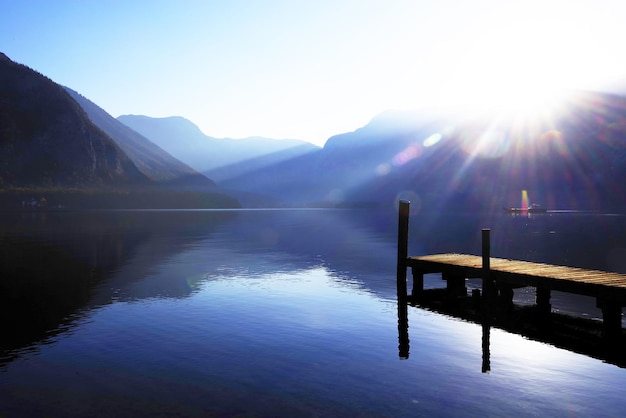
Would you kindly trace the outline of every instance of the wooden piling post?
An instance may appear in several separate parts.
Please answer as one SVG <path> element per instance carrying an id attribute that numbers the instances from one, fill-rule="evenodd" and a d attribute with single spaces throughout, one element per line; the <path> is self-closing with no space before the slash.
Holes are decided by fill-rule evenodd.
<path id="1" fill-rule="evenodd" d="M 491 321 L 491 317 L 493 316 L 493 305 L 495 302 L 495 285 L 492 281 L 490 275 L 490 229 L 482 229 L 482 293 L 481 308 L 484 317 L 482 321 Z"/>
<path id="2" fill-rule="evenodd" d="M 622 309 L 620 304 L 614 301 L 598 298 L 596 302 L 596 306 L 601 309 L 603 316 L 603 325 L 602 327 L 604 340 L 609 343 L 616 343 L 620 341 L 622 331 L 621 320 Z"/>
<path id="3" fill-rule="evenodd" d="M 491 251 L 490 242 L 490 229 L 484 228 L 482 231 L 482 286 L 483 294 L 481 299 L 482 323 L 482 352 L 483 356 L 482 360 L 482 372 L 487 373 L 491 370 L 490 365 L 490 331 L 494 313 L 494 306 L 496 293 L 495 285 L 490 278 L 491 274 L 490 255 Z"/>
<path id="4" fill-rule="evenodd" d="M 423 295 L 424 285 L 424 274 L 420 269 L 412 268 L 413 285 L 412 290 L 411 297 L 414 302 L 419 300 Z"/>
<path id="5" fill-rule="evenodd" d="M 453 301 L 461 297 L 467 296 L 467 289 L 465 283 L 466 277 L 462 274 L 446 273 L 442 273 L 442 277 L 447 283 L 446 289 L 448 301 Z"/>
<path id="6" fill-rule="evenodd" d="M 514 292 L 513 286 L 508 283 L 502 283 L 502 282 L 498 284 L 499 302 L 500 306 L 502 310 L 502 313 L 507 314 L 511 313 L 513 310 L 514 302 L 513 304 Z"/>
<path id="7" fill-rule="evenodd" d="M 397 287 L 398 301 L 404 301 L 406 306 L 407 292 L 407 266 L 406 262 L 408 255 L 408 234 L 409 224 L 410 202 L 406 200 L 401 200 L 399 203 L 398 238 L 397 261 Z"/>
<path id="8" fill-rule="evenodd" d="M 409 215 L 410 211 L 410 202 L 402 199 L 399 203 L 398 238 L 397 261 L 397 297 L 398 309 L 399 359 L 408 359 L 409 355 L 408 318 L 407 270 L 408 244 Z"/>
<path id="9" fill-rule="evenodd" d="M 537 286 L 536 291 L 536 306 L 539 314 L 543 319 L 547 319 L 551 312 L 551 306 L 550 302 L 551 292 L 550 288 L 539 286 Z"/>
<path id="10" fill-rule="evenodd" d="M 483 292 L 483 296 L 488 296 L 490 297 L 493 290 L 491 285 L 490 270 L 490 229 L 482 229 L 482 272 Z"/>
<path id="11" fill-rule="evenodd" d="M 484 228 L 482 231 L 482 258 L 483 276 L 483 280 L 489 278 L 490 262 L 490 229 Z"/>

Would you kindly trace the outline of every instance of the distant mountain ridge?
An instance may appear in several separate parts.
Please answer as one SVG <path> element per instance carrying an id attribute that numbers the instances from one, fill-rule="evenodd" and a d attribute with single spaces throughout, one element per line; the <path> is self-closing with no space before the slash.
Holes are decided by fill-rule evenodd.
<path id="1" fill-rule="evenodd" d="M 194 170 L 171 155 L 146 138 L 117 120 L 92 102 L 73 90 L 65 87 L 69 93 L 86 112 L 91 120 L 112 138 L 124 151 L 141 171 L 150 179 L 163 185 L 185 189 L 194 188 L 217 188 L 213 181 Z"/>
<path id="2" fill-rule="evenodd" d="M 191 122 L 181 117 L 159 118 L 125 115 L 116 120 L 78 93 L 65 89 L 38 73 L 0 54 L 0 190 L 87 188 L 105 190 L 156 190 L 200 190 L 204 195 L 186 196 L 229 207 L 237 203 L 224 190 L 243 198 L 250 206 L 322 206 L 341 207 L 362 206 L 393 207 L 399 198 L 410 198 L 416 210 L 501 211 L 504 206 L 518 206 L 522 190 L 526 190 L 533 201 L 551 209 L 613 210 L 626 212 L 626 97 L 594 92 L 572 92 L 557 110 L 541 115 L 474 115 L 433 111 L 406 112 L 388 111 L 372 119 L 368 124 L 353 131 L 332 136 L 322 149 L 301 141 L 281 141 L 256 138 L 237 140 L 210 138 Z M 145 205 L 155 201 L 141 198 L 135 203 Z M 159 202 L 167 202 L 170 197 L 163 195 Z"/>
<path id="3" fill-rule="evenodd" d="M 501 211 L 504 206 L 519 205 L 522 190 L 527 190 L 534 202 L 540 203 L 550 209 L 626 210 L 626 97 L 592 92 L 573 92 L 563 103 L 560 111 L 526 120 L 511 116 L 506 118 L 489 115 L 478 117 L 460 114 L 429 112 L 386 112 L 373 119 L 369 124 L 352 132 L 331 137 L 321 150 L 230 178 L 220 183 L 224 187 L 263 192 L 297 205 L 350 206 L 375 206 L 392 207 L 399 198 L 409 198 L 423 210 Z"/>
<path id="4" fill-rule="evenodd" d="M 266 164 L 260 160 L 268 156 L 272 162 L 289 158 L 319 149 L 320 148 L 305 141 L 286 139 L 279 140 L 260 137 L 253 137 L 241 139 L 216 138 L 205 135 L 197 126 L 190 121 L 182 117 L 176 116 L 161 118 L 155 118 L 139 115 L 123 115 L 116 118 L 121 122 L 141 134 L 178 159 L 184 162 L 198 171 L 217 181 L 221 180 L 221 175 L 226 167 L 241 163 L 261 165 Z"/>

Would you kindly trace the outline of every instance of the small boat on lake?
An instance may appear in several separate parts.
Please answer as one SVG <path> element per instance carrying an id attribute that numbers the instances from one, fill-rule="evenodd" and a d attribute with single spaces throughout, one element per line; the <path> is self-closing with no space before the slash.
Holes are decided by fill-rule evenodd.
<path id="1" fill-rule="evenodd" d="M 505 207 L 504 210 L 509 213 L 546 213 L 547 209 L 538 204 L 532 204 L 527 208 Z"/>

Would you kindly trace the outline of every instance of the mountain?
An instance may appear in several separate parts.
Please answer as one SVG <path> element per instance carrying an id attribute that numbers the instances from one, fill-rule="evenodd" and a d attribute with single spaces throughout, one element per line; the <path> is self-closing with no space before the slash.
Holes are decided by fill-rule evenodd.
<path id="1" fill-rule="evenodd" d="M 197 126 L 187 119 L 180 117 L 152 118 L 147 116 L 131 115 L 121 115 L 118 120 L 150 140 L 178 159 L 218 182 L 233 175 L 231 170 L 235 169 L 237 173 L 244 172 L 288 159 L 319 149 L 319 147 L 304 141 L 287 139 L 279 140 L 260 137 L 253 137 L 242 139 L 215 138 L 205 135 Z"/>
<path id="2" fill-rule="evenodd" d="M 91 120 L 95 124 L 113 139 L 120 148 L 126 153 L 141 172 L 154 182 L 171 187 L 186 189 L 213 189 L 217 187 L 214 182 L 180 161 L 146 138 L 111 116 L 105 111 L 78 93 L 66 87 L 65 89 L 70 95 L 84 110 Z"/>
<path id="3" fill-rule="evenodd" d="M 393 165 L 394 158 L 408 148 L 412 143 L 423 140 L 438 129 L 438 119 L 425 119 L 414 113 L 389 111 L 376 117 L 368 125 L 351 132 L 330 137 L 323 149 L 234 177 L 221 182 L 222 187 L 246 190 L 252 189 L 269 194 L 297 206 L 321 205 L 326 206 L 367 206 L 378 205 L 387 198 L 391 190 L 396 190 L 403 179 L 397 179 L 399 184 L 389 184 L 389 188 L 382 194 L 373 194 L 367 189 L 368 185 L 374 185 L 384 176 L 388 181 L 395 175 L 398 167 Z"/>
<path id="4" fill-rule="evenodd" d="M 472 115 L 429 111 L 411 112 L 384 112 L 362 128 L 330 138 L 323 149 L 234 177 L 220 183 L 224 187 L 266 193 L 295 205 L 368 206 L 393 206 L 399 197 L 408 197 L 424 210 L 501 211 L 503 206 L 520 205 L 521 190 L 527 190 L 533 202 L 541 203 L 551 209 L 626 210 L 626 120 L 626 97 L 588 92 L 570 92 L 557 108 L 545 113 Z"/>
<path id="5" fill-rule="evenodd" d="M 195 208 L 240 207 L 239 202 L 217 187 L 214 182 L 177 160 L 149 141 L 108 115 L 94 104 L 71 90 L 64 88 L 26 66 L 14 62 L 0 52 L 0 206 L 7 209 L 52 207 L 99 208 Z"/>
<path id="6" fill-rule="evenodd" d="M 42 75 L 23 65 L 13 62 L 5 55 L 0 53 L 0 188 L 29 187 L 146 186 L 152 183 L 133 163 L 114 141 L 91 122 L 83 110 L 63 88 Z"/>
<path id="7" fill-rule="evenodd" d="M 502 206 L 518 206 L 522 190 L 526 190 L 532 202 L 543 204 L 547 209 L 626 210 L 626 97 L 596 92 L 571 92 L 548 111 L 546 105 L 516 113 L 497 112 L 490 114 L 465 114 L 437 111 L 401 112 L 389 110 L 357 130 L 332 136 L 321 149 L 299 141 L 279 141 L 254 138 L 239 140 L 209 138 L 184 118 L 119 117 L 134 130 L 121 125 L 92 103 L 0 53 L 0 201 L 7 190 L 58 189 L 122 190 L 118 197 L 139 207 L 186 207 L 202 200 L 202 207 L 231 207 L 238 204 L 222 190 L 233 190 L 250 205 L 343 206 L 393 206 L 399 198 L 411 198 L 415 210 L 502 211 Z M 153 194 L 157 191 L 165 187 L 201 191 L 194 195 Z M 219 186 L 194 171 L 216 174 Z M 141 195 L 137 190 L 148 191 L 153 196 Z"/>

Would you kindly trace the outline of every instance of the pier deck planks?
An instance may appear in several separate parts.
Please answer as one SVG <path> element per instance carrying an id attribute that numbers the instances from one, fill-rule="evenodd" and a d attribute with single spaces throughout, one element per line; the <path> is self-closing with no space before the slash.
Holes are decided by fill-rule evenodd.
<path id="1" fill-rule="evenodd" d="M 595 297 L 597 307 L 602 310 L 603 320 L 603 334 L 607 342 L 622 340 L 622 307 L 626 306 L 626 274 L 524 261 L 491 257 L 490 229 L 482 229 L 482 256 L 452 253 L 408 257 L 408 247 L 410 202 L 402 199 L 399 203 L 398 234 L 397 290 L 399 315 L 406 311 L 406 305 L 420 300 L 424 295 L 424 274 L 440 273 L 442 278 L 447 281 L 447 297 L 450 302 L 462 296 L 467 297 L 467 289 L 464 284 L 466 278 L 483 278 L 483 290 L 473 289 L 471 298 L 477 300 L 479 305 L 487 307 L 491 305 L 496 295 L 500 304 L 510 308 L 513 304 L 514 288 L 525 287 L 536 287 L 536 307 L 541 316 L 548 317 L 551 311 L 550 296 L 553 290 Z M 411 268 L 413 279 L 413 288 L 411 294 L 407 293 L 407 268 Z M 490 302 L 483 304 L 482 298 Z"/>
<path id="2" fill-rule="evenodd" d="M 617 273 L 594 270 L 589 270 L 578 268 L 490 257 L 490 279 L 518 286 L 533 286 L 597 297 L 614 301 L 626 306 L 626 275 Z M 405 265 L 412 268 L 414 272 L 423 274 L 428 273 L 445 273 L 468 278 L 481 278 L 483 273 L 481 256 L 462 254 L 450 253 L 408 257 Z"/>

